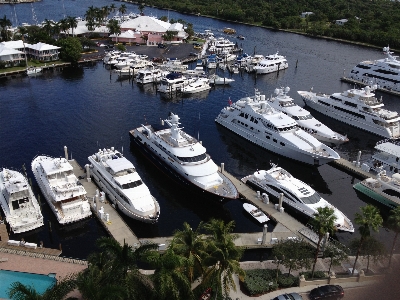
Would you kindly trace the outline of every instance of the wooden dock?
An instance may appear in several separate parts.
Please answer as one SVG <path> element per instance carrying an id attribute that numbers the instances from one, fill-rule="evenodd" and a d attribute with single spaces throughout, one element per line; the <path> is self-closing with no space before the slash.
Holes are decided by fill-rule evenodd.
<path id="1" fill-rule="evenodd" d="M 371 84 L 369 83 L 367 83 L 357 80 L 347 77 L 341 77 L 341 81 L 343 81 L 349 83 L 353 83 L 362 86 L 366 86 Z M 400 92 L 389 89 L 384 88 L 380 87 L 379 87 L 375 90 L 382 92 L 398 96 L 400 96 Z"/>
<path id="2" fill-rule="evenodd" d="M 104 202 L 99 201 L 99 206 L 104 208 L 104 217 L 107 213 L 109 216 L 109 222 L 105 218 L 101 219 L 99 214 L 97 212 L 95 205 L 95 200 L 96 190 L 100 189 L 92 182 L 87 180 L 87 175 L 84 168 L 79 165 L 76 160 L 69 160 L 69 161 L 73 167 L 74 174 L 76 175 L 80 182 L 84 187 L 87 193 L 87 196 L 89 200 L 92 212 L 98 219 L 103 226 L 112 237 L 122 245 L 124 244 L 124 242 L 133 247 L 136 248 L 140 246 L 139 240 L 133 232 L 125 222 L 116 210 L 106 198 Z"/>
<path id="3" fill-rule="evenodd" d="M 360 177 L 364 179 L 367 178 L 376 178 L 376 176 L 375 175 L 368 172 L 364 171 L 359 167 L 355 166 L 355 164 L 347 160 L 341 158 L 337 160 L 335 160 L 330 164 L 332 164 L 339 167 L 340 168 L 355 174 L 355 175 Z"/>

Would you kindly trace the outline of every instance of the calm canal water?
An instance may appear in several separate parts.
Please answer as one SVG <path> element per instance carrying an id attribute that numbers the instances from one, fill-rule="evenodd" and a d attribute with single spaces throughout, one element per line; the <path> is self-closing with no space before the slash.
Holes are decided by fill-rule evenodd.
<path id="1" fill-rule="evenodd" d="M 24 163 L 27 167 L 29 176 L 33 178 L 29 163 L 38 153 L 62 157 L 64 144 L 68 147 L 70 154 L 82 165 L 87 164 L 87 157 L 99 149 L 113 146 L 123 151 L 125 156 L 131 160 L 161 206 L 161 216 L 158 224 L 151 225 L 125 219 L 139 237 L 169 236 L 186 221 L 194 227 L 212 217 L 236 221 L 236 232 L 250 232 L 261 231 L 262 227 L 253 222 L 243 211 L 241 201 L 232 201 L 222 206 L 199 199 L 194 199 L 192 195 L 174 185 L 141 156 L 130 148 L 128 131 L 145 123 L 152 124 L 157 123 L 171 111 L 179 115 L 185 131 L 200 139 L 217 165 L 224 162 L 226 170 L 240 178 L 253 172 L 257 169 L 267 169 L 271 160 L 313 187 L 326 199 L 353 219 L 360 206 L 365 206 L 367 199 L 358 196 L 351 186 L 360 180 L 330 165 L 313 168 L 278 156 L 254 146 L 217 125 L 214 120 L 222 108 L 227 105 L 228 98 L 235 100 L 254 93 L 255 87 L 268 96 L 278 87 L 290 86 L 290 94 L 299 105 L 305 106 L 296 91 L 313 88 L 318 92 L 332 93 L 350 89 L 351 85 L 341 82 L 340 77 L 360 61 L 366 59 L 377 59 L 383 56 L 380 49 L 372 49 L 348 44 L 231 23 L 200 17 L 169 12 L 170 18 L 182 19 L 194 24 L 195 31 L 200 32 L 210 28 L 217 35 L 222 35 L 221 28 L 232 27 L 240 34 L 247 38 L 243 41 L 236 40 L 247 53 L 272 54 L 277 51 L 288 58 L 289 69 L 276 73 L 257 77 L 246 73 L 234 75 L 235 83 L 230 87 L 213 89 L 204 97 L 166 99 L 157 94 L 152 86 L 140 87 L 127 81 L 120 81 L 99 63 L 93 66 L 48 73 L 32 78 L 25 77 L 0 82 L 0 167 L 20 168 Z M 60 229 L 48 207 L 44 204 L 45 226 L 37 232 L 26 235 L 24 240 L 36 242 L 44 241 L 45 246 L 58 248 L 61 243 L 64 256 L 84 258 L 94 249 L 94 240 L 106 234 L 97 220 L 92 219 L 77 228 Z M 359 150 L 363 152 L 362 159 L 367 159 L 373 151 L 373 147 L 380 137 L 361 131 L 313 112 L 314 116 L 336 131 L 347 134 L 351 142 L 336 148 L 343 158 L 355 160 Z M 60 20 L 65 15 L 82 16 L 93 1 L 43 1 L 32 4 L 39 23 L 45 19 Z M 29 3 L 14 6 L 19 22 L 32 23 L 32 7 Z M 396 97 L 383 94 L 384 103 L 388 109 L 399 110 Z M 15 23 L 13 5 L 0 5 L 0 11 Z M 377 236 L 389 245 L 394 234 L 382 228 Z M 146 7 L 144 13 L 160 17 L 169 13 L 165 11 Z M 358 234 L 338 233 L 337 238 L 345 244 Z M 95 3 L 97 7 L 114 4 L 118 7 L 121 3 L 102 0 Z M 137 6 L 125 3 L 129 11 L 138 12 Z M 388 212 L 383 208 L 385 219 Z M 53 224 L 50 231 L 49 220 Z"/>

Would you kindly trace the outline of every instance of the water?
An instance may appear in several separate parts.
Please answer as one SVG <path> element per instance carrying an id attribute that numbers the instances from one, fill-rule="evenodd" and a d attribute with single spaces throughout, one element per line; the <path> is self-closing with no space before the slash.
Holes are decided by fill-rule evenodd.
<path id="1" fill-rule="evenodd" d="M 32 287 L 36 291 L 42 295 L 47 289 L 55 284 L 57 280 L 53 277 L 45 275 L 36 274 L 4 270 L 0 270 L 0 299 L 9 299 L 7 293 L 13 282 L 19 282 L 26 286 L 28 285 Z"/>
<path id="2" fill-rule="evenodd" d="M 169 236 L 186 221 L 193 227 L 213 217 L 236 221 L 236 232 L 248 232 L 261 231 L 261 227 L 246 215 L 240 201 L 232 201 L 223 206 L 197 199 L 171 182 L 130 147 L 128 131 L 143 124 L 156 124 L 171 111 L 180 116 L 182 125 L 189 134 L 199 138 L 217 164 L 224 162 L 227 170 L 239 179 L 259 169 L 269 168 L 270 160 L 285 168 L 296 177 L 311 185 L 327 200 L 344 212 L 353 220 L 355 214 L 368 200 L 357 194 L 351 186 L 360 180 L 330 165 L 314 168 L 283 158 L 250 144 L 216 124 L 214 120 L 222 108 L 227 105 L 229 99 L 236 100 L 247 95 L 253 95 L 255 87 L 269 96 L 275 88 L 288 86 L 292 89 L 289 93 L 298 105 L 305 106 L 296 91 L 312 89 L 317 92 L 334 93 L 353 87 L 339 80 L 342 75 L 348 73 L 355 64 L 364 59 L 377 59 L 383 56 L 380 50 L 288 33 L 274 31 L 200 17 L 169 12 L 170 18 L 183 19 L 194 24 L 195 31 L 213 30 L 216 35 L 223 35 L 221 28 L 232 27 L 247 39 L 243 41 L 237 40 L 247 53 L 272 54 L 278 51 L 288 58 L 289 69 L 277 73 L 260 76 L 245 73 L 232 76 L 237 81 L 230 87 L 219 87 L 200 97 L 166 99 L 157 94 L 152 86 L 140 87 L 127 81 L 120 81 L 100 64 L 76 69 L 68 69 L 31 78 L 20 78 L 0 82 L 0 166 L 20 168 L 25 163 L 31 178 L 30 163 L 38 153 L 62 157 L 64 145 L 68 146 L 69 152 L 81 165 L 87 164 L 87 157 L 101 148 L 113 146 L 123 151 L 125 156 L 131 160 L 161 206 L 161 215 L 158 225 L 145 224 L 132 220 L 126 220 L 138 237 Z M 58 229 L 52 213 L 44 205 L 46 226 L 24 240 L 36 242 L 43 240 L 46 246 L 58 248 L 61 242 L 64 255 L 83 258 L 94 249 L 95 238 L 107 235 L 94 218 L 83 225 L 65 232 Z M 371 156 L 374 144 L 381 138 L 313 112 L 314 116 L 338 132 L 347 134 L 351 142 L 335 148 L 344 159 L 355 160 L 360 149 L 364 160 Z M 66 11 L 66 15 L 81 16 L 92 3 L 88 1 L 52 1 L 44 0 L 33 5 L 39 22 L 46 18 L 56 20 L 63 18 L 62 2 Z M 21 4 L 15 6 L 19 22 L 32 22 L 31 5 Z M 396 97 L 383 94 L 384 103 L 388 109 L 399 110 Z M 377 236 L 389 246 L 394 234 L 382 228 Z M 167 15 L 166 11 L 145 7 L 145 14 L 158 16 Z M 10 20 L 14 13 L 12 5 L 1 5 L 0 9 Z M 338 233 L 337 238 L 345 243 L 359 234 Z M 125 3 L 129 11 L 139 12 L 136 5 Z M 97 7 L 110 4 L 104 0 L 96 2 Z M 52 221 L 52 231 L 49 230 L 48 220 Z M 382 213 L 387 217 L 388 211 L 383 208 Z"/>

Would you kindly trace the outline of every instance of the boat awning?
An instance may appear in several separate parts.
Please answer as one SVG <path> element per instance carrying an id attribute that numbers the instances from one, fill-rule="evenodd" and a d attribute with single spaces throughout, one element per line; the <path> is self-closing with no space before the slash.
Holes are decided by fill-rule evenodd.
<path id="1" fill-rule="evenodd" d="M 110 159 L 106 161 L 107 164 L 110 168 L 114 174 L 127 169 L 134 168 L 133 164 L 128 160 L 124 157 L 116 159 Z"/>

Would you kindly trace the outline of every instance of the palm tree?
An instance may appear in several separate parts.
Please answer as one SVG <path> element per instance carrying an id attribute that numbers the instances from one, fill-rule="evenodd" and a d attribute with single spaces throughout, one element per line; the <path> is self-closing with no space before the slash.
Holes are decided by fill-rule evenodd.
<path id="1" fill-rule="evenodd" d="M 58 23 L 59 27 L 61 32 L 67 33 L 68 29 L 70 28 L 69 25 L 68 20 L 66 19 L 61 19 Z"/>
<path id="2" fill-rule="evenodd" d="M 153 280 L 158 297 L 156 298 L 162 300 L 168 300 L 193 299 L 193 295 L 191 289 L 191 285 L 187 277 L 185 276 L 183 271 L 187 265 L 187 259 L 182 256 L 178 255 L 170 247 L 163 255 L 155 251 L 149 252 L 145 259 L 155 268 L 155 272 L 153 276 Z"/>
<path id="3" fill-rule="evenodd" d="M 72 36 L 74 36 L 74 28 L 76 28 L 78 23 L 78 22 L 75 17 L 69 16 L 68 15 L 66 19 L 69 25 L 69 29 L 70 27 L 72 31 Z"/>
<path id="4" fill-rule="evenodd" d="M 395 233 L 395 235 L 393 241 L 389 259 L 388 267 L 390 268 L 391 264 L 391 262 L 395 247 L 397 240 L 398 235 L 400 232 L 400 206 L 395 207 L 397 208 L 391 210 L 390 213 L 390 215 L 388 219 L 388 223 L 391 230 L 392 229 Z"/>
<path id="5" fill-rule="evenodd" d="M 64 299 L 66 295 L 72 291 L 76 287 L 74 279 L 75 275 L 71 275 L 58 282 L 53 286 L 49 288 L 42 294 L 38 293 L 34 288 L 28 285 L 26 286 L 19 282 L 14 282 L 11 286 L 10 290 L 8 292 L 9 297 L 14 300 L 59 300 Z"/>
<path id="6" fill-rule="evenodd" d="M 233 278 L 234 274 L 238 274 L 240 279 L 244 278 L 244 272 L 240 266 L 239 261 L 243 254 L 243 249 L 235 246 L 234 241 L 236 235 L 232 234 L 235 225 L 234 221 L 232 221 L 225 223 L 221 220 L 212 219 L 203 226 L 211 235 L 210 237 L 207 251 L 209 254 L 203 261 L 204 265 L 208 268 L 203 277 L 203 284 L 211 284 L 212 280 L 217 281 L 217 293 L 219 288 L 222 284 L 222 288 L 225 295 L 228 295 L 230 289 L 236 290 L 236 285 Z"/>
<path id="7" fill-rule="evenodd" d="M 205 255 L 206 242 L 203 235 L 199 232 L 202 226 L 201 222 L 196 230 L 192 230 L 189 224 L 185 222 L 183 225 L 183 230 L 176 230 L 170 247 L 176 252 L 174 253 L 184 256 L 189 262 L 186 270 L 188 279 L 192 282 L 194 276 L 196 270 L 198 274 L 203 274 L 202 259 Z"/>
<path id="8" fill-rule="evenodd" d="M 334 213 L 334 209 L 330 207 L 324 206 L 326 207 L 321 207 L 317 208 L 317 212 L 314 214 L 314 218 L 310 222 L 313 227 L 313 230 L 318 234 L 318 238 L 317 247 L 315 252 L 314 261 L 313 265 L 311 278 L 313 278 L 320 248 L 322 240 L 326 235 L 327 233 L 332 234 L 335 230 L 335 223 L 337 219 Z"/>
<path id="9" fill-rule="evenodd" d="M 109 30 L 110 35 L 115 34 L 116 36 L 116 40 L 117 42 L 117 37 L 120 33 L 121 35 L 121 28 L 117 20 L 112 19 L 108 21 L 107 27 Z"/>
<path id="10" fill-rule="evenodd" d="M 45 32 L 46 32 L 48 36 L 52 36 L 54 23 L 53 21 L 46 19 L 45 19 L 43 27 L 42 27 Z"/>
<path id="11" fill-rule="evenodd" d="M 4 17 L 0 19 L 0 23 L 1 37 L 3 41 L 8 41 L 9 37 L 9 34 L 8 27 L 11 27 L 12 25 L 11 21 L 4 15 Z"/>
<path id="12" fill-rule="evenodd" d="M 141 16 L 145 15 L 144 14 L 144 9 L 145 7 L 143 3 L 142 3 L 140 4 L 139 4 L 138 8 Z"/>
<path id="13" fill-rule="evenodd" d="M 121 5 L 118 10 L 123 16 L 126 12 L 127 10 L 127 8 L 125 4 L 121 4 Z"/>
<path id="14" fill-rule="evenodd" d="M 111 4 L 110 7 L 110 12 L 115 12 L 116 8 L 115 4 Z"/>
<path id="15" fill-rule="evenodd" d="M 356 212 L 355 219 L 355 223 L 361 226 L 359 228 L 359 232 L 361 235 L 360 242 L 358 247 L 356 256 L 355 261 L 353 266 L 352 275 L 354 275 L 354 273 L 357 261 L 364 242 L 367 237 L 371 235 L 371 229 L 378 232 L 379 227 L 381 227 L 383 221 L 378 209 L 374 206 L 369 204 L 364 207 L 361 207 L 361 214 Z"/>

